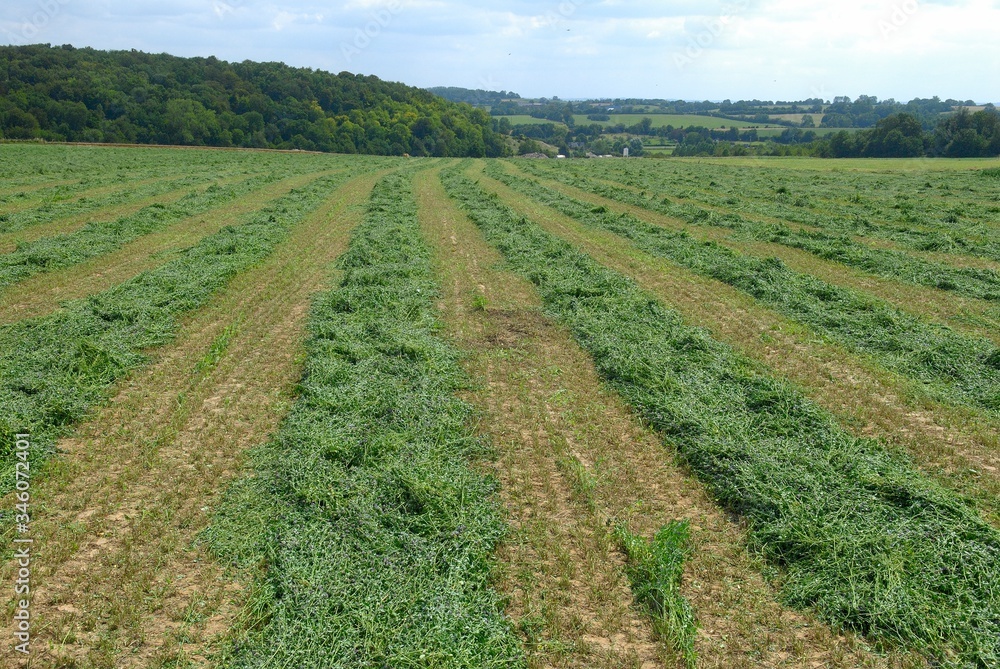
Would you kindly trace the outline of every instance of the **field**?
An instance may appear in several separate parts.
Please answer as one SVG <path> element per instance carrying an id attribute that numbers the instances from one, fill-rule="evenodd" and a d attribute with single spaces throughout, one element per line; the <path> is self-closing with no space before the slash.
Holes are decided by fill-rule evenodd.
<path id="1" fill-rule="evenodd" d="M 692 126 L 696 126 L 714 129 L 735 127 L 740 128 L 756 127 L 760 129 L 769 128 L 781 129 L 780 126 L 725 119 L 711 116 L 667 114 L 612 114 L 609 121 L 591 121 L 587 119 L 587 115 L 573 115 L 576 125 L 598 124 L 605 126 L 623 124 L 627 126 L 634 125 L 646 117 L 651 119 L 653 127 L 664 127 L 670 125 L 678 128 Z M 495 118 L 506 118 L 513 124 L 538 124 L 551 122 L 544 119 L 539 119 L 526 115 L 512 115 L 508 116 L 499 116 Z"/>
<path id="2" fill-rule="evenodd" d="M 736 127 L 741 129 L 756 128 L 759 137 L 763 139 L 777 137 L 789 127 L 775 124 L 763 124 L 752 122 L 697 115 L 653 114 L 609 114 L 611 121 L 589 121 L 586 115 L 574 115 L 576 126 L 582 126 L 595 123 L 605 126 L 620 124 L 627 126 L 634 125 L 646 117 L 650 118 L 654 128 L 671 125 L 677 128 L 693 126 L 715 129 Z M 535 118 L 528 115 L 495 116 L 495 118 L 507 118 L 513 125 L 553 123 L 547 120 Z M 856 128 L 841 129 L 837 128 L 807 128 L 821 137 L 844 130 L 848 132 L 857 132 Z"/>
<path id="3" fill-rule="evenodd" d="M 636 124 L 645 117 L 650 118 L 653 127 L 664 127 L 670 125 L 676 128 L 692 126 L 697 126 L 713 129 L 735 127 L 740 128 L 759 127 L 769 127 L 765 124 L 755 124 L 750 122 L 726 119 L 711 116 L 668 114 L 619 114 L 609 113 L 610 121 L 605 122 L 595 122 L 602 125 L 613 125 L 622 124 L 627 126 Z M 575 115 L 574 118 L 577 125 L 586 125 L 594 122 L 587 119 L 586 115 Z"/>
<path id="4" fill-rule="evenodd" d="M 11 639 L 30 610 L 30 666 L 91 667 L 988 667 L 1000 665 L 1000 171 L 998 161 L 731 159 L 506 161 L 386 158 L 295 153 L 2 144 L 0 148 L 0 438 L 5 583 L 30 580 L 30 607 L 8 590 L 5 630 Z M 14 554 L 30 538 L 30 578 Z M 23 667 L 25 657 L 5 650 L 3 663 Z"/>

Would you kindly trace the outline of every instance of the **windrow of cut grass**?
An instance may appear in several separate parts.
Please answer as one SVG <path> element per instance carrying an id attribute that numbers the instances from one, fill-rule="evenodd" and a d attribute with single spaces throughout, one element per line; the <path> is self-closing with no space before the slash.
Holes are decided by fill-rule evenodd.
<path id="1" fill-rule="evenodd" d="M 793 271 L 776 258 L 763 259 L 745 255 L 713 241 L 700 241 L 684 231 L 672 231 L 641 220 L 626 213 L 617 213 L 571 198 L 537 182 L 511 175 L 500 169 L 488 168 L 488 175 L 586 225 L 620 234 L 644 251 L 740 289 L 767 306 L 891 370 L 916 382 L 916 387 L 939 401 L 985 410 L 995 415 L 1000 409 L 1000 349 L 988 339 L 954 331 L 944 325 L 920 319 L 866 293 L 830 284 L 807 274 Z"/>
<path id="2" fill-rule="evenodd" d="M 42 186 L 31 190 L 24 190 L 0 196 L 0 207 L 4 215 L 15 215 L 37 209 L 48 210 L 55 207 L 85 203 L 92 200 L 125 192 L 133 185 L 144 185 L 164 178 L 164 174 L 140 174 L 132 175 L 132 179 L 121 179 L 106 173 L 101 173 L 85 179 Z M 185 172 L 176 172 L 174 176 L 182 176 Z"/>
<path id="3" fill-rule="evenodd" d="M 32 185 L 0 192 L 0 213 L 15 215 L 31 209 L 51 210 L 127 192 L 131 188 L 167 178 L 218 173 L 228 170 L 254 169 L 253 162 L 231 160 L 225 163 L 205 156 L 192 156 L 188 162 L 174 153 L 143 154 L 139 152 L 126 153 L 102 147 L 88 155 L 86 150 L 60 150 L 66 147 L 27 146 L 23 147 L 0 146 L 0 182 L 0 186 L 24 181 L 32 163 L 36 163 L 31 177 Z M 7 161 L 13 162 L 13 169 L 5 170 Z M 71 178 L 59 180 L 59 176 Z"/>
<path id="4" fill-rule="evenodd" d="M 894 240 L 918 250 L 963 253 L 978 249 L 988 257 L 1000 250 L 996 243 L 996 215 L 1000 210 L 997 201 L 1000 190 L 983 177 L 984 171 L 974 171 L 960 161 L 940 161 L 946 166 L 941 170 L 858 172 L 820 172 L 796 169 L 791 163 L 777 170 L 763 160 L 748 170 L 744 166 L 674 162 L 670 171 L 634 162 L 613 161 L 609 163 L 582 166 L 577 172 L 611 177 L 616 182 L 727 208 L 737 205 L 742 212 L 760 214 L 819 228 Z"/>
<path id="5" fill-rule="evenodd" d="M 253 169 L 266 162 L 275 163 L 279 161 L 286 163 L 309 161 L 322 156 L 281 154 L 251 151 L 220 151 L 211 148 L 195 149 L 160 148 L 144 146 L 83 146 L 22 143 L 16 144 L 0 143 L 0 182 L 8 187 L 0 192 L 4 195 L 38 187 L 58 189 L 65 186 L 80 184 L 88 188 L 116 182 L 124 183 L 157 175 L 182 174 L 203 170 L 231 169 L 235 166 Z"/>
<path id="6" fill-rule="evenodd" d="M 219 555 L 238 566 L 263 567 L 248 609 L 249 619 L 223 664 L 235 667 L 523 667 L 522 651 L 492 587 L 495 547 L 505 533 L 494 496 L 495 484 L 469 467 L 469 460 L 485 452 L 470 423 L 471 407 L 455 395 L 466 383 L 455 352 L 440 336 L 435 304 L 439 292 L 431 271 L 430 251 L 421 237 L 409 177 L 395 173 L 378 182 L 372 195 L 367 215 L 338 264 L 345 273 L 339 287 L 315 300 L 309 326 L 311 334 L 300 396 L 274 439 L 250 453 L 251 475 L 232 486 L 206 537 Z"/>
<path id="7" fill-rule="evenodd" d="M 753 547 L 771 564 L 781 568 L 776 574 L 785 601 L 792 606 L 813 608 L 825 621 L 857 630 L 883 642 L 914 648 L 949 666 L 986 667 L 1000 663 L 1000 535 L 961 498 L 929 479 L 879 441 L 854 437 L 797 390 L 731 348 L 712 339 L 706 331 L 685 325 L 679 317 L 619 273 L 610 271 L 521 216 L 455 169 L 442 172 L 444 186 L 506 259 L 511 269 L 536 284 L 548 312 L 569 327 L 577 341 L 592 355 L 603 378 L 670 442 L 723 506 L 746 519 Z"/>
<path id="8" fill-rule="evenodd" d="M 780 244 L 805 251 L 822 259 L 840 263 L 885 278 L 923 287 L 942 290 L 969 297 L 991 301 L 1000 301 L 1000 274 L 990 269 L 962 267 L 926 260 L 901 251 L 874 247 L 862 243 L 852 236 L 816 230 L 802 230 L 779 223 L 754 220 L 733 211 L 721 212 L 671 200 L 659 191 L 654 195 L 647 195 L 625 188 L 615 188 L 587 179 L 562 179 L 563 182 L 620 202 L 672 217 L 691 225 L 724 228 L 734 231 L 739 238 Z M 492 167 L 491 176 L 499 178 L 499 166 Z M 546 176 L 556 177 L 556 173 L 545 171 Z M 543 172 L 529 169 L 539 177 Z"/>
<path id="9" fill-rule="evenodd" d="M 3 464 L 0 491 L 9 491 L 13 483 L 13 434 L 31 432 L 39 463 L 54 451 L 55 440 L 86 415 L 93 406 L 106 399 L 113 383 L 146 362 L 148 350 L 169 340 L 178 327 L 178 317 L 198 307 L 237 274 L 270 254 L 287 233 L 351 174 L 345 173 L 318 179 L 306 188 L 298 189 L 248 217 L 246 223 L 226 227 L 181 253 L 180 257 L 103 292 L 67 304 L 64 309 L 49 316 L 26 320 L 0 327 L 0 460 Z M 358 161 L 354 174 L 374 168 L 379 163 Z"/>
<path id="10" fill-rule="evenodd" d="M 734 185 L 714 183 L 714 191 L 722 191 L 722 197 L 707 193 L 697 199 L 719 202 L 730 210 L 735 200 L 741 210 L 764 215 L 835 233 L 855 236 L 861 240 L 881 240 L 918 252 L 941 252 L 957 260 L 971 256 L 997 261 L 1000 257 L 1000 244 L 996 238 L 997 191 L 972 171 L 957 166 L 940 173 L 884 173 L 869 175 L 840 175 L 821 180 L 810 179 L 789 169 L 754 175 Z"/>
<path id="11" fill-rule="evenodd" d="M 136 212 L 109 222 L 90 223 L 72 233 L 40 239 L 20 245 L 15 251 L 0 256 L 0 290 L 38 274 L 66 268 L 109 253 L 140 237 L 168 227 L 182 220 L 223 205 L 278 180 L 283 175 L 276 173 L 251 177 L 228 185 L 213 184 L 204 189 L 193 191 L 176 202 L 166 204 L 154 203 Z"/>
<path id="12" fill-rule="evenodd" d="M 216 170 L 211 172 L 196 172 L 177 175 L 124 186 L 119 190 L 100 196 L 84 197 L 71 201 L 62 201 L 44 204 L 40 206 L 13 213 L 6 211 L 0 212 L 0 234 L 9 235 L 57 220 L 85 216 L 89 214 L 99 215 L 103 209 L 140 200 L 183 188 L 192 189 L 200 185 L 239 176 L 243 170 L 228 172 Z"/>

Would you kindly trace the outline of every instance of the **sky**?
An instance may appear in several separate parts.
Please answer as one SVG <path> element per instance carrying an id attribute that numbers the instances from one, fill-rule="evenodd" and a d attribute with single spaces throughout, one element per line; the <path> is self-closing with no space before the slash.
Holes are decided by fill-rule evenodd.
<path id="1" fill-rule="evenodd" d="M 906 101 L 918 96 L 1000 103 L 999 0 L 706 0 L 511 0 L 349 0 L 345 2 L 238 0 L 5 0 L 0 19 L 0 44 L 52 43 L 108 49 L 130 49 L 183 56 L 214 56 L 227 61 L 281 61 L 293 66 L 368 74 L 421 87 L 448 86 L 514 91 L 524 97 L 601 98 L 731 99 L 792 100 L 867 95 Z"/>

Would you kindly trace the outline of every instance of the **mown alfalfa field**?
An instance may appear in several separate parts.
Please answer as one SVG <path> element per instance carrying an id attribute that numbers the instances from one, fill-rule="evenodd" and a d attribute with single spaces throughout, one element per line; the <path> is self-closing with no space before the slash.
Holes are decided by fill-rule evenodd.
<path id="1" fill-rule="evenodd" d="M 996 161 L 624 160 L 567 161 L 407 159 L 248 151 L 0 145 L 0 432 L 6 640 L 0 657 L 11 667 L 991 667 L 1000 664 L 1000 168 Z M 30 593 L 14 595 L 20 573 L 15 539 L 31 539 Z M 29 653 L 14 651 L 24 597 L 29 602 Z"/>

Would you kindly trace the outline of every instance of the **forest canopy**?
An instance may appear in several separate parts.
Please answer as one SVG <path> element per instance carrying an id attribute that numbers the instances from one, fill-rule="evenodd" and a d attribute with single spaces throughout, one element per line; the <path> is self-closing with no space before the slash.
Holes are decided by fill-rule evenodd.
<path id="1" fill-rule="evenodd" d="M 492 129 L 490 115 L 469 105 L 451 102 L 424 90 L 368 76 L 291 67 L 280 63 L 230 63 L 214 58 L 185 58 L 134 51 L 106 51 L 68 46 L 0 46 L 0 138 L 17 139 L 291 149 L 388 155 L 497 157 L 511 153 L 506 139 Z"/>

